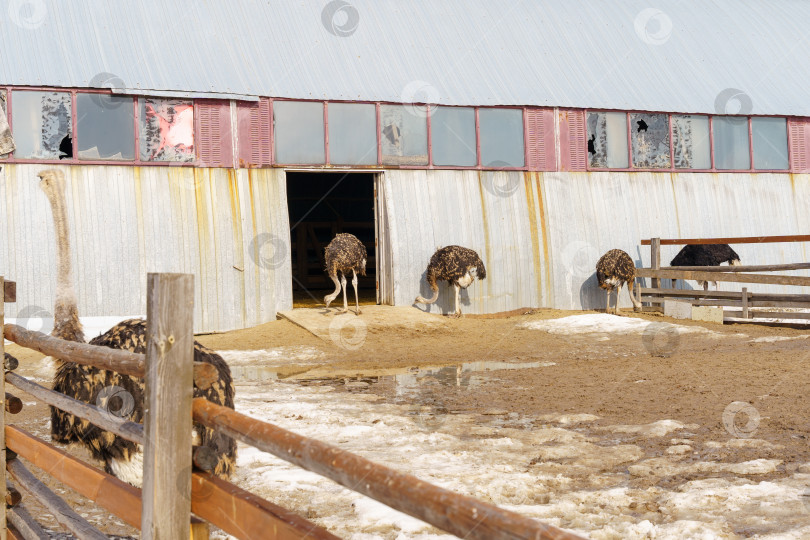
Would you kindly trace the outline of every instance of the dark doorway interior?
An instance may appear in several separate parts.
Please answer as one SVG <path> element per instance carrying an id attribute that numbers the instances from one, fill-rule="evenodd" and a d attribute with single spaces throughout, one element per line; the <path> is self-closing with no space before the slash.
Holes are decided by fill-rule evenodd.
<path id="1" fill-rule="evenodd" d="M 365 277 L 359 277 L 360 304 L 376 304 L 376 276 L 374 206 L 374 173 L 287 172 L 287 194 L 290 224 L 294 307 L 312 307 L 323 303 L 323 297 L 334 290 L 334 285 L 325 272 L 324 249 L 336 234 L 344 232 L 353 234 L 364 243 L 368 256 Z M 348 276 L 348 292 L 349 304 L 353 303 L 353 290 Z M 340 295 L 331 306 L 342 305 L 343 299 Z"/>

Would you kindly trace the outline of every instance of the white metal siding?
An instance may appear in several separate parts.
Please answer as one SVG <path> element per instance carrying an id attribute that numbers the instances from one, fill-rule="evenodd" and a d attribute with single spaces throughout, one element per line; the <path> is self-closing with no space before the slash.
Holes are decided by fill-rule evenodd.
<path id="1" fill-rule="evenodd" d="M 240 170 L 169 167 L 63 166 L 67 182 L 67 195 L 76 288 L 81 316 L 116 316 L 145 314 L 146 272 L 183 272 L 195 275 L 195 332 L 219 331 L 256 325 L 275 319 L 276 311 L 292 307 L 288 217 L 284 171 L 276 169 Z M 18 301 L 6 307 L 9 318 L 28 306 L 39 306 L 44 312 L 52 312 L 55 281 L 55 254 L 52 218 L 45 195 L 39 190 L 37 173 L 48 165 L 4 165 L 0 174 L 0 195 L 5 204 L 0 222 L 0 273 L 18 284 Z M 251 241 L 271 234 L 283 242 L 282 264 L 257 265 Z"/>
<path id="2" fill-rule="evenodd" d="M 640 245 L 641 239 L 657 236 L 666 238 L 723 237 L 798 234 L 810 228 L 810 175 L 717 173 L 637 173 L 615 172 L 581 173 L 496 173 L 516 176 L 520 182 L 498 182 L 515 190 L 504 197 L 488 190 L 489 180 L 477 171 L 394 171 L 385 173 L 396 305 L 410 305 L 418 294 L 429 295 L 424 273 L 430 256 L 439 247 L 457 243 L 478 251 L 487 267 L 487 280 L 473 284 L 463 296 L 462 310 L 468 313 L 490 313 L 526 307 L 552 307 L 562 309 L 604 309 L 605 293 L 597 287 L 594 268 L 598 258 L 611 248 L 627 250 L 639 266 L 650 264 L 649 247 Z M 772 264 L 808 261 L 806 244 L 742 244 L 733 246 L 745 264 Z M 452 289 L 442 283 L 438 302 L 429 311 L 453 311 Z M 749 291 L 797 292 L 796 288 L 750 284 Z M 667 264 L 681 246 L 663 246 L 662 263 Z M 620 299 L 623 306 L 631 306 L 625 291 Z M 742 285 L 725 284 L 723 288 L 739 291 Z M 810 275 L 809 271 L 794 271 L 793 275 Z"/>

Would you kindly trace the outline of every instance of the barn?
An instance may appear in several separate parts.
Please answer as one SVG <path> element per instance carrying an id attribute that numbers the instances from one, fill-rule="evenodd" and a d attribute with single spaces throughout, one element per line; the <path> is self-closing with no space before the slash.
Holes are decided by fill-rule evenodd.
<path id="1" fill-rule="evenodd" d="M 808 230 L 810 103 L 806 96 L 810 65 L 797 60 L 810 4 L 782 0 L 744 6 L 729 0 L 690 5 L 688 11 L 666 2 L 487 2 L 483 0 L 380 2 L 369 0 L 184 2 L 160 0 L 121 3 L 102 0 L 10 0 L 0 18 L 0 128 L 6 119 L 17 148 L 0 158 L 0 274 L 18 282 L 18 304 L 7 306 L 7 317 L 45 316 L 55 289 L 54 239 L 46 199 L 37 186 L 38 171 L 55 166 L 65 171 L 80 311 L 90 319 L 145 314 L 146 272 L 187 272 L 195 275 L 195 326 L 200 333 L 244 328 L 275 319 L 277 312 L 324 295 L 323 247 L 336 232 L 353 232 L 366 243 L 370 257 L 364 295 L 386 305 L 411 305 L 418 294 L 426 294 L 425 265 L 436 248 L 457 243 L 478 250 L 488 268 L 488 278 L 470 287 L 462 297 L 464 313 L 495 313 L 524 307 L 603 308 L 604 296 L 596 287 L 593 266 L 601 253 L 615 247 L 627 250 L 639 265 L 650 263 L 640 239 L 787 234 Z M 751 255 L 741 248 L 743 261 L 776 263 L 806 260 L 804 244 L 770 245 Z M 451 311 L 451 295 L 444 294 L 432 311 Z"/>

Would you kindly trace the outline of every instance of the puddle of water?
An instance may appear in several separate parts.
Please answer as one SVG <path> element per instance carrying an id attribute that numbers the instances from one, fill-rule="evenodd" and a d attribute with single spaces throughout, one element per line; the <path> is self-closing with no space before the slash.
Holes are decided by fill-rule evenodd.
<path id="1" fill-rule="evenodd" d="M 335 373 L 327 364 L 282 366 L 274 365 L 260 365 L 261 359 L 256 358 L 256 363 L 249 364 L 243 363 L 231 363 L 231 371 L 235 381 L 265 381 L 270 380 L 287 381 L 306 386 L 329 385 L 338 386 L 343 385 L 350 389 L 359 390 L 365 389 L 372 384 L 390 380 L 394 381 L 399 393 L 399 389 L 417 388 L 426 383 L 436 383 L 444 386 L 471 387 L 479 386 L 486 378 L 475 374 L 490 371 L 528 369 L 553 366 L 555 362 L 513 362 L 479 361 L 439 367 L 411 367 L 396 369 L 361 371 L 353 370 L 344 374 Z M 319 372 L 325 373 L 320 377 Z"/>

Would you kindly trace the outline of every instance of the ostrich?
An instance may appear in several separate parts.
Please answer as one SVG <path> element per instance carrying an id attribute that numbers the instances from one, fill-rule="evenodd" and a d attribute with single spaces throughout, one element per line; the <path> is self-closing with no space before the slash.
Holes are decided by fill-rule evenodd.
<path id="1" fill-rule="evenodd" d="M 461 317 L 461 311 L 459 303 L 460 289 L 466 289 L 477 277 L 480 281 L 486 278 L 486 270 L 483 262 L 477 252 L 468 248 L 452 245 L 437 250 L 432 256 L 427 267 L 427 281 L 434 294 L 429 300 L 419 296 L 414 301 L 418 303 L 431 304 L 437 302 L 439 291 L 437 280 L 445 280 L 455 288 L 455 308 L 454 317 Z"/>
<path id="2" fill-rule="evenodd" d="M 336 290 L 323 298 L 328 309 L 333 300 L 343 291 L 344 305 L 343 313 L 348 312 L 345 273 L 352 272 L 352 283 L 354 288 L 356 300 L 356 314 L 360 315 L 357 274 L 365 276 L 366 272 L 367 252 L 365 246 L 354 235 L 346 233 L 340 233 L 329 243 L 325 250 L 326 271 L 336 286 Z M 340 272 L 340 281 L 336 275 Z"/>
<path id="3" fill-rule="evenodd" d="M 144 383 L 141 379 L 93 367 L 57 360 L 57 368 L 54 378 L 53 389 L 72 398 L 99 406 L 118 416 L 127 418 L 133 422 L 142 422 L 144 414 Z M 59 170 L 45 170 L 38 175 L 41 179 L 40 186 L 48 197 L 52 209 L 57 243 L 57 288 L 52 335 L 65 341 L 85 342 L 83 329 L 79 317 L 72 279 L 69 238 L 66 209 L 64 176 Z M 94 457 L 104 462 L 106 471 L 135 486 L 142 484 L 142 451 L 137 444 L 105 431 L 85 420 L 51 406 L 51 431 L 53 440 L 62 444 L 77 443 L 85 445 Z M 215 403 L 234 408 L 234 387 L 229 368 L 220 356 L 194 341 L 194 361 L 213 364 L 218 372 L 218 379 L 207 391 L 194 388 L 193 397 L 204 397 Z M 103 334 L 91 340 L 89 344 L 146 353 L 146 321 L 139 319 L 129 319 L 118 324 Z M 235 466 L 236 445 L 234 440 L 195 423 L 192 435 L 194 444 L 212 447 L 218 458 L 213 473 L 225 479 L 229 478 Z"/>
<path id="4" fill-rule="evenodd" d="M 633 296 L 633 291 L 635 276 L 635 266 L 630 256 L 622 250 L 618 249 L 612 249 L 603 255 L 598 261 L 596 265 L 596 273 L 599 287 L 605 289 L 607 294 L 606 307 L 606 312 L 610 314 L 610 299 L 611 291 L 616 287 L 616 306 L 613 312 L 618 315 L 619 311 L 618 305 L 619 301 L 619 294 L 623 284 L 627 283 L 631 301 L 634 307 L 634 311 L 640 311 L 642 306 Z"/>
<path id="5" fill-rule="evenodd" d="M 690 244 L 683 247 L 670 263 L 670 266 L 718 266 L 723 262 L 727 262 L 731 265 L 736 266 L 741 265 L 740 259 L 737 253 L 727 244 Z M 705 292 L 708 290 L 708 281 L 698 281 L 698 284 L 702 286 Z M 717 287 L 717 282 L 713 282 L 716 289 Z"/>

